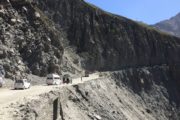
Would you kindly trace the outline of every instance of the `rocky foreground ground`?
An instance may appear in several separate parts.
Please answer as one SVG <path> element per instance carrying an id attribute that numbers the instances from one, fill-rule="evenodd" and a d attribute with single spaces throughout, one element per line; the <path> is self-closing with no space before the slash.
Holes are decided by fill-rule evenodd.
<path id="1" fill-rule="evenodd" d="M 5 107 L 1 113 L 1 116 L 4 116 L 4 120 L 8 119 L 9 120 L 51 120 L 56 117 L 60 120 L 178 120 L 180 117 L 180 112 L 177 101 L 170 98 L 171 94 L 176 94 L 173 88 L 166 86 L 165 87 L 166 81 L 162 81 L 158 78 L 166 76 L 167 68 L 165 67 L 153 67 L 155 68 L 130 69 L 113 72 L 109 72 L 103 73 L 103 77 L 93 80 L 88 81 L 84 83 L 76 84 L 71 86 L 55 87 L 49 91 L 33 97 L 26 97 L 20 101 Z M 139 82 L 138 85 L 135 83 L 130 83 L 129 78 L 133 77 L 135 82 Z M 155 75 L 161 71 L 161 75 L 158 77 Z M 142 72 L 140 73 L 142 74 L 136 75 L 136 71 Z M 141 77 L 140 82 L 135 79 L 140 77 Z M 146 82 L 147 79 L 149 79 L 149 83 Z M 167 84 L 171 85 L 171 82 Z"/>

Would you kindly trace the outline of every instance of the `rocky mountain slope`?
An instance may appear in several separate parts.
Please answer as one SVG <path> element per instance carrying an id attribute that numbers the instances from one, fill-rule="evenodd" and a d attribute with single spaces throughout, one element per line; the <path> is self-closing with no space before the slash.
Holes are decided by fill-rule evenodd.
<path id="1" fill-rule="evenodd" d="M 74 47 L 74 56 L 81 56 L 71 60 L 76 64 L 88 70 L 115 70 L 132 67 L 149 66 L 167 64 L 179 64 L 179 46 L 180 42 L 178 38 L 161 33 L 155 30 L 139 24 L 126 18 L 107 13 L 93 6 L 88 4 L 81 0 L 60 0 L 56 1 L 47 0 L 43 1 L 39 0 L 32 2 L 24 0 L 10 0 L 10 2 L 5 2 L 1 7 L 1 27 L 1 40 L 2 44 L 1 51 L 1 62 L 6 70 L 8 75 L 19 71 L 24 72 L 32 71 L 33 74 L 41 75 L 45 75 L 49 72 L 54 71 L 60 73 L 63 67 L 61 67 L 63 60 L 63 47 L 65 43 L 70 44 L 70 48 Z"/>
<path id="2" fill-rule="evenodd" d="M 64 116 L 60 113 L 62 120 L 77 120 L 91 119 L 116 120 L 133 119 L 140 120 L 144 119 L 151 120 L 169 120 L 167 119 L 178 120 L 180 117 L 179 109 L 180 101 L 180 80 L 180 38 L 158 31 L 151 27 L 146 26 L 123 17 L 108 13 L 92 5 L 88 4 L 82 0 L 4 0 L 1 1 L 0 20 L 0 40 L 1 44 L 0 51 L 0 62 L 6 70 L 6 77 L 10 77 L 24 73 L 32 73 L 40 76 L 44 76 L 50 72 L 54 72 L 61 73 L 65 71 L 75 72 L 76 70 L 81 72 L 82 68 L 91 71 L 113 71 L 118 70 L 119 72 L 112 73 L 110 77 L 94 82 L 63 89 L 53 92 L 47 94 L 35 102 L 31 101 L 24 105 L 18 107 L 19 112 L 14 117 L 18 119 L 27 119 L 32 120 L 36 118 L 40 120 L 45 119 L 49 120 L 49 116 L 56 113 L 49 109 L 54 102 L 55 98 L 59 98 L 62 102 L 55 101 L 56 104 L 61 103 L 63 107 L 59 108 L 63 111 Z M 43 103 L 47 99 L 46 104 Z"/>
<path id="3" fill-rule="evenodd" d="M 179 60 L 180 57 L 179 52 L 179 46 L 180 42 L 178 38 L 161 33 L 154 30 L 145 26 L 140 25 L 135 22 L 125 18 L 107 13 L 93 6 L 89 5 L 82 0 L 59 0 L 56 2 L 48 0 L 44 1 L 39 0 L 38 7 L 43 11 L 45 11 L 46 15 L 54 21 L 56 25 L 62 27 L 67 34 L 67 37 L 70 42 L 70 44 L 76 46 L 77 52 L 83 59 L 81 60 L 84 64 L 86 69 L 93 70 L 116 70 L 124 68 L 130 67 L 151 66 L 156 65 L 180 63 Z"/>
<path id="4" fill-rule="evenodd" d="M 159 67 L 135 69 L 130 69 L 108 73 L 104 77 L 97 80 L 93 80 L 82 84 L 65 87 L 61 87 L 49 92 L 50 93 L 43 94 L 30 100 L 26 99 L 24 102 L 20 102 L 12 104 L 8 107 L 4 108 L 4 111 L 0 114 L 4 114 L 11 120 L 20 120 L 24 119 L 29 120 L 51 120 L 57 118 L 60 120 L 179 120 L 180 116 L 180 113 L 178 100 L 176 100 L 175 94 L 179 94 L 176 87 L 173 87 L 175 84 L 171 77 L 168 73 L 169 68 L 166 66 L 162 67 Z M 10 109 L 7 113 L 6 109 Z M 163 77 L 166 79 L 162 81 Z M 156 77 L 158 73 L 159 77 Z"/>
<path id="5" fill-rule="evenodd" d="M 29 73 L 31 70 L 33 74 L 40 75 L 45 75 L 49 72 L 54 71 L 59 72 L 59 67 L 62 61 L 63 49 L 60 41 L 61 37 L 58 37 L 59 35 L 53 27 L 53 26 L 48 19 L 39 12 L 38 9 L 29 3 L 24 1 L 24 2 L 9 1 L 3 0 L 5 2 L 1 1 L 0 20 L 0 38 L 1 42 L 0 53 L 0 64 L 2 64 L 7 72 L 6 77 L 11 77 L 13 73 L 15 75 L 19 75 L 22 73 Z M 46 25 L 51 25 L 51 29 Z"/>
<path id="6" fill-rule="evenodd" d="M 155 27 L 156 28 L 162 31 L 167 32 L 178 37 L 180 37 L 180 13 L 177 14 L 177 15 L 167 20 L 162 21 L 154 25 Z"/>

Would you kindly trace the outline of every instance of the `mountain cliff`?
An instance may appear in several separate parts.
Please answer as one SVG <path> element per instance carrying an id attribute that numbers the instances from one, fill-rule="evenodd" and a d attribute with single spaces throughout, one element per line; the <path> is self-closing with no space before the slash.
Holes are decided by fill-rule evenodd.
<path id="1" fill-rule="evenodd" d="M 177 15 L 167 20 L 162 21 L 154 25 L 155 27 L 156 28 L 162 31 L 167 32 L 178 37 L 180 37 L 180 13 L 177 14 Z"/>
<path id="2" fill-rule="evenodd" d="M 70 45 L 76 46 L 77 53 L 83 58 L 82 62 L 85 68 L 91 70 L 116 70 L 131 67 L 151 66 L 156 65 L 180 63 L 179 60 L 180 57 L 179 52 L 179 46 L 180 42 L 178 38 L 161 33 L 155 30 L 139 24 L 133 21 L 126 18 L 111 14 L 103 11 L 93 6 L 88 4 L 81 0 L 58 0 L 58 2 L 54 2 L 49 0 L 43 1 L 39 0 L 38 5 L 41 10 L 46 11 L 46 15 L 52 20 L 54 21 L 56 25 L 61 27 L 67 34 L 67 38 L 70 42 Z"/>
<path id="3" fill-rule="evenodd" d="M 52 24 L 50 29 L 47 25 L 52 23 L 41 13 L 33 5 L 26 1 L 19 2 L 14 0 L 10 1 L 3 0 L 5 1 L 1 1 L 0 20 L 0 44 L 0 64 L 2 64 L 7 72 L 5 77 L 11 77 L 14 75 L 19 75 L 22 73 L 30 73 L 31 70 L 33 74 L 41 75 L 45 75 L 50 72 L 56 67 L 56 71 L 59 72 L 59 66 L 61 62 L 63 53 L 63 49 L 60 41 L 61 37 L 57 37 L 60 35 L 54 29 Z"/>
<path id="4" fill-rule="evenodd" d="M 2 5 L 1 20 L 1 40 L 2 44 L 1 51 L 1 64 L 4 64 L 7 71 L 11 73 L 21 69 L 21 71 L 32 71 L 33 74 L 42 75 L 46 75 L 48 72 L 55 71 L 60 74 L 63 56 L 63 44 L 66 40 L 70 46 L 75 48 L 74 53 L 81 57 L 77 61 L 79 66 L 89 70 L 115 70 L 133 67 L 151 66 L 167 64 L 168 65 L 179 65 L 180 61 L 179 46 L 180 42 L 178 38 L 159 32 L 153 29 L 139 24 L 126 18 L 108 13 L 101 10 L 80 0 L 60 0 L 56 1 L 47 0 L 43 1 L 39 0 L 34 2 L 22 0 L 11 0 L 6 5 Z M 15 68 L 21 63 L 20 68 Z M 10 54 L 15 54 L 14 57 Z M 55 68 L 57 70 L 50 70 Z M 9 64 L 7 61 L 10 59 Z"/>
<path id="5" fill-rule="evenodd" d="M 116 104 L 110 99 L 104 89 L 111 92 L 112 97 L 117 97 L 116 103 L 124 88 L 128 90 L 139 104 L 146 107 L 141 112 L 148 116 L 146 119 L 155 119 L 166 120 L 170 119 L 177 120 L 180 118 L 179 110 L 180 102 L 180 54 L 180 38 L 158 31 L 151 27 L 136 22 L 126 18 L 108 13 L 96 7 L 81 0 L 2 0 L 0 8 L 0 43 L 0 64 L 2 64 L 6 72 L 6 77 L 11 77 L 25 73 L 31 73 L 40 76 L 44 76 L 51 72 L 56 72 L 60 74 L 67 71 L 72 73 L 81 72 L 86 69 L 91 72 L 98 71 L 119 71 L 112 74 L 108 80 L 104 80 L 104 85 L 99 85 L 96 82 L 91 85 L 87 84 L 89 92 L 87 94 L 93 95 L 88 99 L 81 94 L 86 88 L 80 86 L 83 90 L 79 90 L 77 86 L 71 90 L 67 90 L 67 94 L 70 105 L 76 103 L 74 107 L 83 112 L 91 105 L 93 111 L 105 110 L 100 112 L 105 120 L 130 119 L 134 119 L 117 115 L 115 117 L 106 115 L 113 107 L 117 109 L 122 107 L 126 101 Z M 31 114 L 41 114 L 38 116 L 44 118 L 46 114 L 42 114 L 42 109 L 47 104 L 41 104 L 42 108 L 37 108 L 40 112 L 34 112 Z M 78 119 L 72 114 L 68 114 L 69 107 L 65 110 L 68 115 L 66 115 L 67 119 Z M 116 85 L 109 89 L 104 87 L 111 83 Z M 121 109 L 120 114 L 127 115 L 128 111 L 135 106 L 131 106 L 124 114 Z M 137 120 L 144 119 L 136 116 L 136 108 L 133 113 Z M 72 98 L 81 96 L 83 100 L 79 100 L 79 98 Z M 114 88 L 121 89 L 118 93 Z M 152 117 L 147 115 L 147 113 L 152 113 Z M 105 107 L 108 100 L 108 108 Z M 74 114 L 78 116 L 81 112 Z M 84 114 L 85 118 L 89 115 Z M 99 95 L 100 97 L 92 98 Z M 50 109 L 46 109 L 45 113 Z M 90 117 L 87 119 L 95 119 Z M 111 82 L 106 82 L 110 79 Z M 58 94 L 61 100 L 61 95 Z M 126 97 L 128 95 L 123 93 Z M 95 105 L 102 105 L 97 107 Z M 37 115 L 34 116 L 38 119 Z"/>

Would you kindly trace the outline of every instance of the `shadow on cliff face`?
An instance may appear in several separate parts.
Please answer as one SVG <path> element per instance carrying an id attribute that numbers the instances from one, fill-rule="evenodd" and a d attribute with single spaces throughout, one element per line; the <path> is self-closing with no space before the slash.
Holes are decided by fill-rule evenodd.
<path id="1" fill-rule="evenodd" d="M 180 40 L 178 38 L 161 33 L 149 27 L 141 25 L 133 21 L 126 18 L 108 13 L 101 10 L 80 0 L 58 0 L 54 1 L 50 0 L 37 0 L 32 3 L 30 2 L 26 2 L 12 1 L 11 10 L 17 13 L 22 23 L 11 25 L 16 28 L 17 33 L 21 39 L 15 38 L 17 41 L 14 46 L 20 46 L 14 51 L 20 53 L 20 57 L 24 63 L 28 72 L 29 68 L 35 75 L 45 75 L 49 72 L 54 72 L 61 73 L 61 68 L 63 52 L 63 47 L 61 44 L 62 39 L 67 39 L 71 46 L 76 46 L 76 53 L 81 57 L 80 62 L 85 69 L 92 70 L 100 70 L 104 71 L 109 70 L 116 70 L 134 67 L 151 66 L 166 64 L 168 65 L 173 63 L 179 65 L 180 53 Z M 63 36 L 64 32 L 67 36 Z M 26 28 L 30 28 L 27 31 Z M 62 29 L 63 33 L 60 32 Z M 9 19 L 8 17 L 4 19 Z"/>
<path id="2" fill-rule="evenodd" d="M 123 84 L 132 90 L 137 94 L 141 96 L 143 93 L 144 92 L 150 95 L 150 96 L 154 94 L 154 95 L 159 94 L 159 97 L 161 98 L 156 97 L 159 99 L 163 99 L 162 95 L 163 96 L 168 99 L 171 105 L 174 105 L 179 108 L 180 104 L 180 91 L 179 87 L 180 85 L 179 83 L 180 71 L 177 71 L 180 69 L 179 66 L 173 67 L 174 68 L 167 66 L 156 66 L 149 68 L 147 67 L 135 69 L 130 69 L 120 71 L 122 72 L 113 73 L 113 77 L 115 78 L 117 86 L 118 84 L 119 86 L 121 82 L 120 82 L 121 80 Z"/>
<path id="3" fill-rule="evenodd" d="M 56 2 L 49 0 L 44 1 L 38 0 L 38 6 L 44 11 L 46 11 L 46 15 L 50 18 L 58 25 L 62 27 L 67 33 L 67 38 L 70 42 L 70 45 L 77 47 L 77 53 L 81 56 L 83 60 L 81 61 L 85 68 L 91 70 L 118 70 L 124 68 L 131 67 L 148 66 L 152 66 L 166 64 L 170 64 L 175 63 L 180 64 L 179 60 L 180 58 L 180 42 L 179 38 L 163 33 L 159 32 L 151 27 L 140 25 L 140 24 L 126 18 L 108 13 L 101 10 L 93 6 L 88 4 L 81 0 L 57 0 Z"/>

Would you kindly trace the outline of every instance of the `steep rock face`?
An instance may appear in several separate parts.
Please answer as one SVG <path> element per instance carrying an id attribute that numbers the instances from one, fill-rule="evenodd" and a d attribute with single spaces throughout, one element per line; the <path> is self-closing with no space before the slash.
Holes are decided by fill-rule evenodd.
<path id="1" fill-rule="evenodd" d="M 0 22 L 2 22 L 0 29 L 0 38 L 1 42 L 0 53 L 0 62 L 4 67 L 8 75 L 19 74 L 16 72 L 26 72 L 31 71 L 35 74 L 39 75 L 43 75 L 53 71 L 60 73 L 60 70 L 62 61 L 63 49 L 60 42 L 64 40 L 69 40 L 71 46 L 76 47 L 77 52 L 81 57 L 81 63 L 87 70 L 112 70 L 125 69 L 111 74 L 111 78 L 103 79 L 96 81 L 92 81 L 85 85 L 84 84 L 66 87 L 49 93 L 41 96 L 41 98 L 35 100 L 25 105 L 18 105 L 18 110 L 13 114 L 8 114 L 18 120 L 27 119 L 31 120 L 34 119 L 52 119 L 54 114 L 53 109 L 54 100 L 58 98 L 60 99 L 65 120 L 89 120 L 102 118 L 104 120 L 135 120 L 133 119 L 142 120 L 166 120 L 170 119 L 175 120 L 179 120 L 180 116 L 179 110 L 180 100 L 180 80 L 180 39 L 157 31 L 122 17 L 110 14 L 89 5 L 81 0 L 38 0 L 32 3 L 27 0 L 10 0 L 10 3 L 5 0 L 6 6 L 4 3 L 0 13 Z M 63 30 L 63 33 L 56 30 Z M 44 12 L 48 17 L 43 14 Z"/>
<path id="2" fill-rule="evenodd" d="M 21 75 L 21 73 L 30 73 L 31 70 L 33 74 L 40 75 L 45 75 L 50 72 L 56 72 L 60 73 L 60 66 L 62 61 L 63 49 L 60 41 L 59 32 L 58 34 L 54 28 L 53 30 L 53 25 L 43 13 L 39 9 L 35 7 L 28 1 L 19 1 L 11 0 L 10 2 L 5 0 L 5 2 L 1 1 L 0 18 L 0 56 L 0 64 L 2 64 L 7 72 L 6 77 L 11 77 L 14 75 Z"/>
<path id="3" fill-rule="evenodd" d="M 138 24 L 128 19 L 107 13 L 93 6 L 88 4 L 81 0 L 58 0 L 54 1 L 50 0 L 39 0 L 34 2 L 27 0 L 10 0 L 10 4 L 5 0 L 6 5 L 2 5 L 1 14 L 2 28 L 6 30 L 1 32 L 1 37 L 4 36 L 8 45 L 4 43 L 3 37 L 1 39 L 3 45 L 0 52 L 1 62 L 7 71 L 7 75 L 13 73 L 17 70 L 28 72 L 30 69 L 34 74 L 41 75 L 45 75 L 49 72 L 54 71 L 60 73 L 60 71 L 62 60 L 63 49 L 60 41 L 67 40 L 71 43 L 69 44 L 76 47 L 76 53 L 81 56 L 81 59 L 75 61 L 80 62 L 83 67 L 89 70 L 115 70 L 132 67 L 150 66 L 166 64 L 175 65 L 179 65 L 180 51 L 180 41 L 178 38 L 163 34 L 152 29 Z M 4 59 L 7 57 L 8 55 L 8 59 Z"/>
<path id="4" fill-rule="evenodd" d="M 132 21 L 125 18 L 107 13 L 95 7 L 89 5 L 81 0 L 58 0 L 54 1 L 48 0 L 43 1 L 39 0 L 37 5 L 56 23 L 57 27 L 62 27 L 67 33 L 68 40 L 69 40 L 71 45 L 77 46 L 77 52 L 82 58 L 82 63 L 85 63 L 85 68 L 91 70 L 115 70 L 128 67 L 132 67 L 149 66 L 167 64 L 179 64 L 180 52 L 180 41 L 178 38 L 161 33 L 155 30 L 138 24 Z"/>
<path id="5" fill-rule="evenodd" d="M 178 37 L 180 37 L 180 13 L 177 14 L 177 15 L 173 17 L 168 20 L 165 20 L 158 23 L 154 25 L 154 27 L 162 31 L 167 32 Z"/>

